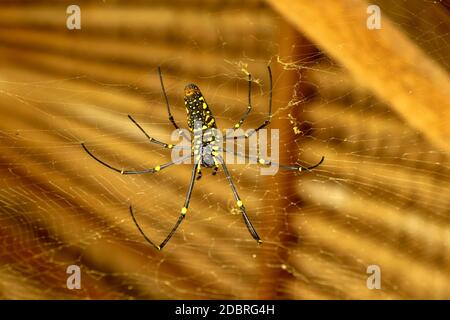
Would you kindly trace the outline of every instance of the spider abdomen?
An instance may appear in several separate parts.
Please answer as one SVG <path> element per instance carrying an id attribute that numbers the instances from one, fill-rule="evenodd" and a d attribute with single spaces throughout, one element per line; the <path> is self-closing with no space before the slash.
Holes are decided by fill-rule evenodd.
<path id="1" fill-rule="evenodd" d="M 217 128 L 215 119 L 211 112 L 207 103 L 199 88 L 194 84 L 190 84 L 185 87 L 185 94 L 184 98 L 186 107 L 189 130 L 193 132 L 193 139 L 192 148 L 195 159 L 200 162 L 203 167 L 207 167 L 209 168 L 217 166 L 217 162 L 215 158 L 218 148 L 216 144 L 216 139 L 214 131 Z"/>
<path id="2" fill-rule="evenodd" d="M 193 131 L 195 127 L 203 129 L 201 130 L 206 130 L 214 128 L 217 128 L 215 119 L 211 112 L 208 105 L 199 88 L 194 84 L 190 84 L 185 87 L 185 95 L 184 97 L 187 114 L 188 125 L 190 130 Z"/>

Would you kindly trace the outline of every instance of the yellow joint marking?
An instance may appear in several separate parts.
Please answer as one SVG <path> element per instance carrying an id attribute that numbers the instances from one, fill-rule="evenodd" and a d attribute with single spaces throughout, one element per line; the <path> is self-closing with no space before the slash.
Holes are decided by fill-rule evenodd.
<path id="1" fill-rule="evenodd" d="M 162 168 L 158 165 L 159 166 L 155 166 L 154 169 L 156 171 L 160 171 L 161 169 Z"/>
<path id="2" fill-rule="evenodd" d="M 240 200 L 237 201 L 237 205 L 240 209 L 243 205 L 243 202 Z"/>
<path id="3" fill-rule="evenodd" d="M 265 164 L 265 160 L 264 159 L 260 159 L 257 161 L 261 164 Z"/>
<path id="4" fill-rule="evenodd" d="M 302 171 L 302 167 L 299 167 L 298 170 L 300 173 Z"/>
<path id="5" fill-rule="evenodd" d="M 247 138 L 250 136 L 247 134 L 243 135 Z"/>
<path id="6" fill-rule="evenodd" d="M 160 251 L 161 249 L 162 248 L 158 245 L 155 245 L 156 249 Z"/>
<path id="7" fill-rule="evenodd" d="M 260 240 L 257 240 L 258 245 L 262 244 L 263 243 L 262 240 L 258 239 Z"/>
<path id="8" fill-rule="evenodd" d="M 207 104 L 205 103 L 203 103 L 203 109 L 207 109 Z"/>
<path id="9" fill-rule="evenodd" d="M 167 148 L 168 147 L 170 149 L 174 148 L 173 147 L 173 145 L 172 144 L 168 144 Z"/>
<path id="10" fill-rule="evenodd" d="M 240 124 L 234 124 L 236 125 L 233 127 L 238 128 L 240 127 Z"/>
<path id="11" fill-rule="evenodd" d="M 202 95 L 199 99 L 201 101 L 205 100 L 204 99 Z"/>
<path id="12" fill-rule="evenodd" d="M 124 170 L 122 169 L 120 172 L 120 174 L 124 174 Z"/>
<path id="13" fill-rule="evenodd" d="M 185 207 L 184 206 L 181 210 L 181 214 L 185 215 L 187 212 L 187 208 Z"/>

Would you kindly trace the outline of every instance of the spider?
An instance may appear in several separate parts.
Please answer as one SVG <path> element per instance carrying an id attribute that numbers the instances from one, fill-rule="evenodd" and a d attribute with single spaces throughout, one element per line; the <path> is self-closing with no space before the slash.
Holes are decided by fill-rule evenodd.
<path id="1" fill-rule="evenodd" d="M 212 175 L 215 175 L 221 166 L 229 184 L 238 208 L 242 215 L 245 224 L 252 237 L 258 244 L 262 242 L 250 220 L 245 207 L 238 193 L 234 182 L 224 160 L 219 153 L 221 149 L 215 136 L 206 137 L 211 130 L 217 128 L 215 119 L 211 112 L 205 99 L 197 85 L 189 83 L 184 89 L 184 98 L 187 115 L 187 120 L 191 138 L 179 128 L 172 114 L 164 85 L 160 67 L 158 67 L 159 78 L 168 113 L 169 120 L 183 137 L 191 141 L 190 154 L 177 160 L 168 162 L 145 170 L 124 170 L 116 168 L 98 158 L 82 143 L 82 146 L 89 156 L 108 168 L 125 175 L 133 174 L 156 173 L 173 165 L 189 158 L 194 158 L 194 163 L 184 205 L 181 209 L 178 219 L 166 238 L 158 245 L 147 236 L 137 221 L 131 204 L 129 209 L 133 222 L 146 241 L 156 249 L 162 250 L 175 233 L 181 223 L 185 218 L 191 198 L 195 181 L 202 177 L 201 167 L 213 169 Z M 269 110 L 265 121 L 258 127 L 247 134 L 239 136 L 221 136 L 225 139 L 231 138 L 236 139 L 243 138 L 247 139 L 256 132 L 270 124 L 272 116 L 272 74 L 270 66 L 268 66 L 269 82 Z M 167 149 L 186 148 L 182 146 L 176 146 L 157 140 L 150 136 L 146 132 L 129 114 L 128 117 L 146 137 L 150 142 Z M 240 120 L 234 125 L 234 130 L 241 127 L 252 109 L 251 99 L 252 77 L 248 73 L 248 103 L 247 108 Z M 297 165 L 278 165 L 280 169 L 300 172 L 304 170 L 311 170 L 319 166 L 324 160 L 323 155 L 321 160 L 315 165 L 308 167 Z M 258 157 L 254 159 L 260 165 L 270 165 L 275 163 Z M 249 155 L 235 154 L 250 159 Z"/>

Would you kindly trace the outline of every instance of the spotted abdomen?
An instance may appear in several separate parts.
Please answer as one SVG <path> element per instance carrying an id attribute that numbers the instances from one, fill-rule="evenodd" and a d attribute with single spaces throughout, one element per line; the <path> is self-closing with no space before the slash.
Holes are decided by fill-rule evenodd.
<path id="1" fill-rule="evenodd" d="M 217 128 L 215 119 L 212 114 L 207 103 L 202 94 L 199 88 L 194 84 L 190 84 L 185 87 L 185 95 L 184 97 L 187 114 L 189 130 L 193 131 L 196 122 L 201 125 L 202 129 L 205 130 L 213 128 Z"/>

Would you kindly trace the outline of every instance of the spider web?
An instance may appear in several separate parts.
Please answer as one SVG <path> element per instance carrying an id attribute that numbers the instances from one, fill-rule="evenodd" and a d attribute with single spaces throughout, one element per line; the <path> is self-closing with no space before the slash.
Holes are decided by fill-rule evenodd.
<path id="1" fill-rule="evenodd" d="M 107 3 L 84 1 L 92 12 L 111 18 L 120 9 L 127 24 L 111 22 L 115 38 L 94 23 L 73 37 L 64 30 L 47 30 L 44 23 L 9 26 L 15 21 L 2 19 L 7 28 L 0 30 L 2 76 L 0 82 L 2 111 L 0 177 L 0 293 L 3 298 L 161 299 L 350 298 L 450 298 L 449 248 L 450 238 L 450 162 L 449 157 L 377 96 L 325 51 L 291 30 L 292 37 L 283 36 L 290 27 L 268 7 L 251 0 L 244 10 L 232 0 L 223 9 L 212 4 L 198 11 L 183 9 L 179 15 L 187 21 L 183 37 L 173 30 L 156 41 L 145 32 L 134 32 L 150 18 L 136 14 L 145 6 L 150 16 L 175 21 L 177 7 L 156 1 L 154 9 L 140 1 Z M 230 172 L 263 244 L 258 246 L 248 233 L 222 170 L 215 176 L 205 169 L 201 180 L 196 182 L 187 217 L 166 247 L 159 253 L 146 243 L 131 220 L 128 208 L 131 203 L 146 234 L 158 244 L 172 228 L 184 203 L 192 166 L 178 165 L 155 174 L 124 176 L 101 166 L 85 153 L 79 143 L 84 142 L 96 156 L 119 168 L 143 169 L 170 161 L 170 152 L 150 143 L 126 117 L 130 113 L 152 137 L 170 143 L 173 127 L 169 123 L 155 66 L 161 65 L 169 98 L 177 124 L 186 127 L 182 96 L 184 83 L 198 83 L 221 129 L 231 128 L 247 107 L 247 71 L 253 75 L 253 110 L 243 127 L 256 128 L 266 119 L 268 104 L 268 77 L 266 67 L 270 62 L 275 76 L 272 127 L 280 130 L 281 163 L 311 165 L 325 156 L 324 164 L 313 171 L 300 174 L 280 171 L 275 176 L 262 176 L 257 165 L 229 164 Z M 407 7 L 386 3 L 385 14 L 442 68 L 448 71 L 448 20 L 430 20 Z M 0 17 L 20 11 L 23 16 L 45 12 L 54 14 L 45 1 L 18 5 L 11 0 Z M 380 266 L 382 274 L 382 290 L 369 290 L 366 285 L 368 265 Z M 69 290 L 66 286 L 68 265 L 81 266 L 81 290 Z M 209 30 L 197 31 L 196 27 L 213 20 L 219 21 Z M 234 20 L 244 31 L 231 34 L 229 22 Z M 442 4 L 418 1 L 416 5 L 428 8 Z M 118 45 L 125 51 L 119 55 L 115 50 Z M 204 5 L 199 1 L 192 1 L 193 7 Z"/>

